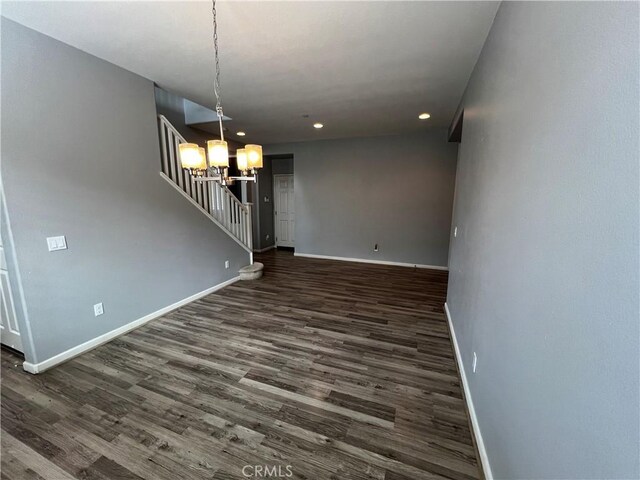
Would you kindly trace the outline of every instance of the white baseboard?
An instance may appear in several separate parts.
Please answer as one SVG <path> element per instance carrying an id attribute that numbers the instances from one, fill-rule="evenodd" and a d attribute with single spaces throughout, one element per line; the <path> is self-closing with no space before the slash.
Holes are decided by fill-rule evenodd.
<path id="1" fill-rule="evenodd" d="M 256 253 L 262 253 L 276 248 L 275 244 L 261 249 L 254 249 L 253 252 Z"/>
<path id="2" fill-rule="evenodd" d="M 238 276 L 209 288 L 145 316 L 81 344 L 58 354 L 48 359 L 41 362 L 35 363 L 23 362 L 23 369 L 28 372 L 34 374 L 40 373 L 70 359 L 97 347 L 115 338 L 131 331 L 149 322 L 189 303 L 199 299 L 233 283 L 239 280 Z"/>
<path id="3" fill-rule="evenodd" d="M 493 476 L 489 460 L 484 443 L 474 406 L 459 348 L 450 312 L 446 302 L 444 307 L 454 348 L 455 354 L 463 385 L 464 395 L 467 405 L 474 435 L 480 459 L 486 480 L 493 480 Z"/>
<path id="4" fill-rule="evenodd" d="M 324 259 L 353 262 L 377 264 L 386 265 L 407 267 L 416 268 L 427 269 L 442 270 L 447 271 L 449 267 L 443 266 L 420 264 L 397 262 L 378 260 L 355 258 L 332 256 L 324 255 L 310 254 L 295 252 L 294 256 L 313 258 Z"/>

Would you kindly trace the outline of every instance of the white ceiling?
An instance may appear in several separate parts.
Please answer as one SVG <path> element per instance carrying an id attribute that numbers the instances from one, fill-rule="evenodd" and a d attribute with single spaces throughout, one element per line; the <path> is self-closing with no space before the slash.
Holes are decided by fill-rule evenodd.
<path id="1" fill-rule="evenodd" d="M 416 131 L 432 126 L 447 127 L 450 123 L 493 20 L 499 2 L 239 2 L 223 1 L 218 4 L 219 40 L 221 52 L 221 77 L 224 112 L 234 120 L 227 123 L 231 132 L 246 130 L 243 141 L 265 143 L 386 134 Z M 2 1 L 2 15 L 152 80 L 162 87 L 207 106 L 213 106 L 212 90 L 213 60 L 210 2 L 118 2 Z M 431 112 L 431 120 L 419 121 L 417 117 L 420 112 Z M 320 131 L 312 127 L 313 122 L 321 122 L 326 126 Z"/>

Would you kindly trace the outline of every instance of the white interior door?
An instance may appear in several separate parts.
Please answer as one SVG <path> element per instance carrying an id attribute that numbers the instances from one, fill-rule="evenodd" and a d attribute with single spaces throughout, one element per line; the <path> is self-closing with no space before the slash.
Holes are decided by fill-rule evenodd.
<path id="1" fill-rule="evenodd" d="M 275 199 L 274 212 L 275 218 L 274 222 L 275 226 L 276 246 L 295 247 L 295 221 L 294 198 L 294 175 L 274 175 L 274 195 Z"/>
<path id="2" fill-rule="evenodd" d="M 14 300 L 9 280 L 6 259 L 1 237 L 0 238 L 0 343 L 8 346 L 18 351 L 22 352 L 23 350 L 21 338 L 18 326 Z"/>

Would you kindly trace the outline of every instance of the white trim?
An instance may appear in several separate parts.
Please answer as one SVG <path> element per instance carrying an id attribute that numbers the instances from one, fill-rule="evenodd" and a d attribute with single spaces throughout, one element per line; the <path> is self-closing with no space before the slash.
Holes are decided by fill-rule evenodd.
<path id="1" fill-rule="evenodd" d="M 253 252 L 256 253 L 262 253 L 276 248 L 276 246 L 275 244 L 261 249 L 254 249 Z"/>
<path id="2" fill-rule="evenodd" d="M 23 369 L 28 372 L 34 374 L 40 373 L 70 359 L 88 351 L 149 322 L 189 303 L 199 299 L 229 285 L 239 281 L 240 277 L 238 276 L 188 297 L 136 320 L 65 351 L 39 363 L 23 362 Z"/>
<path id="3" fill-rule="evenodd" d="M 450 313 L 447 303 L 445 303 L 444 307 L 451 335 L 457 362 L 461 377 L 466 402 L 479 455 L 486 480 L 493 480 L 493 475 L 478 421 L 475 410 L 464 367 Z"/>
<path id="4" fill-rule="evenodd" d="M 325 259 L 354 262 L 387 265 L 407 267 L 416 268 L 427 269 L 442 270 L 447 271 L 449 267 L 445 266 L 429 265 L 398 262 L 378 260 L 355 258 L 333 256 L 301 253 L 295 252 L 294 256 L 306 257 L 311 258 Z"/>
<path id="5" fill-rule="evenodd" d="M 241 241 L 221 223 L 217 220 L 208 212 L 192 198 L 187 193 L 182 190 L 183 189 L 168 177 L 168 176 L 161 172 L 159 172 L 160 176 L 165 180 L 177 191 L 193 205 L 210 220 L 220 228 L 239 245 L 246 251 L 251 254 L 252 250 L 241 242 Z"/>

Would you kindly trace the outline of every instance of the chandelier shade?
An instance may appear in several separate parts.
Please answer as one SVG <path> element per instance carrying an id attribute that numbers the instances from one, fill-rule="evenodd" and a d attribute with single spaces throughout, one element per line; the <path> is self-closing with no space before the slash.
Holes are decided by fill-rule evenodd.
<path id="1" fill-rule="evenodd" d="M 211 167 L 222 168 L 226 168 L 229 166 L 228 151 L 227 142 L 223 140 L 209 140 L 207 143 L 209 160 L 209 164 Z"/>
<path id="2" fill-rule="evenodd" d="M 254 169 L 258 169 L 263 167 L 262 145 L 248 144 L 245 147 L 248 163 L 249 168 Z"/>
<path id="3" fill-rule="evenodd" d="M 248 170 L 248 161 L 247 154 L 245 149 L 238 149 L 236 153 L 237 167 L 239 171 L 244 172 Z"/>
<path id="4" fill-rule="evenodd" d="M 189 143 L 181 143 L 179 146 L 179 152 L 180 160 L 182 167 L 188 169 L 193 170 L 202 169 L 206 169 L 206 159 L 203 163 L 200 154 L 200 148 L 197 144 Z"/>
<path id="5" fill-rule="evenodd" d="M 199 146 L 198 150 L 199 154 L 199 165 L 197 168 L 204 171 L 208 168 L 207 161 L 206 153 L 204 148 Z"/>

